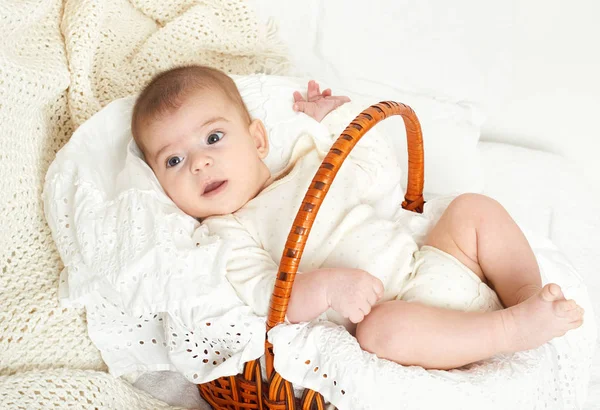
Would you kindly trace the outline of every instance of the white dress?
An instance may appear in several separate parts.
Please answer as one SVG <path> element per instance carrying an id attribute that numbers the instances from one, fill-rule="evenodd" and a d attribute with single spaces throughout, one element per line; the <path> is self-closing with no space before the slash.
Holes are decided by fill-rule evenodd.
<path id="1" fill-rule="evenodd" d="M 385 290 L 381 302 L 407 295 L 410 301 L 423 301 L 447 307 L 445 299 L 457 297 L 456 292 L 447 290 L 450 285 L 461 291 L 461 296 L 469 307 L 475 299 L 483 297 L 494 301 L 493 308 L 501 307 L 496 295 L 469 270 L 449 255 L 428 249 L 418 253 L 419 246 L 431 224 L 428 217 L 401 209 L 401 200 L 395 188 L 400 185 L 401 171 L 386 139 L 375 132 L 370 132 L 351 152 L 339 170 L 317 215 L 301 258 L 299 273 L 321 268 L 355 268 L 365 270 L 382 280 Z M 279 264 L 292 223 L 315 174 L 333 141 L 317 136 L 304 135 L 296 143 L 290 163 L 261 193 L 232 215 L 210 217 L 203 221 L 210 231 L 232 245 L 226 265 L 226 276 L 242 300 L 259 315 L 266 316 Z M 327 313 L 327 319 L 352 329 L 349 321 L 330 309 Z M 433 288 L 445 290 L 424 299 Z M 451 198 L 444 198 L 436 202 L 444 207 Z M 455 286 L 466 281 L 465 286 Z"/>

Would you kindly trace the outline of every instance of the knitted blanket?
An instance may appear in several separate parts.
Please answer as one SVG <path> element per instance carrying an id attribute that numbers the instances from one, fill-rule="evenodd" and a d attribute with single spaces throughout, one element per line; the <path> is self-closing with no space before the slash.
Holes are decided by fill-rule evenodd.
<path id="1" fill-rule="evenodd" d="M 59 408 L 71 406 L 91 408 L 169 408 L 165 404 L 109 375 L 99 353 L 88 338 L 84 311 L 59 307 L 57 293 L 62 265 L 44 217 L 41 195 L 45 174 L 56 153 L 68 140 L 75 128 L 112 100 L 136 92 L 156 73 L 170 67 L 193 62 L 207 64 L 233 74 L 263 73 L 282 74 L 287 68 L 287 60 L 276 38 L 274 26 L 261 26 L 242 0 L 210 1 L 178 0 L 107 0 L 100 2 L 92 0 L 3 1 L 0 10 L 0 133 L 0 377 L 0 408 Z"/>

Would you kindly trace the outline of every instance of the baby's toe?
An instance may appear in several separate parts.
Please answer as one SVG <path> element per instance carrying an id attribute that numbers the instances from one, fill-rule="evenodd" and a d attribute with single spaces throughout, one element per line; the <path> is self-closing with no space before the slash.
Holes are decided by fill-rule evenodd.
<path id="1" fill-rule="evenodd" d="M 564 295 L 559 285 L 552 283 L 546 285 L 542 288 L 541 295 L 543 299 L 549 302 L 559 300 L 564 299 Z"/>
<path id="2" fill-rule="evenodd" d="M 554 302 L 554 308 L 555 314 L 559 317 L 564 318 L 570 321 L 576 320 L 582 317 L 583 313 L 583 309 L 578 306 L 574 300 L 562 300 Z"/>
<path id="3" fill-rule="evenodd" d="M 582 320 L 584 312 L 582 308 L 578 307 L 576 308 L 571 310 L 567 312 L 566 311 L 566 316 L 565 316 L 567 320 L 573 322 Z"/>
<path id="4" fill-rule="evenodd" d="M 572 322 L 570 322 L 570 329 L 574 329 L 579 327 L 582 326 L 583 322 L 583 318 L 581 318 Z"/>
<path id="5" fill-rule="evenodd" d="M 560 311 L 567 312 L 575 309 L 579 306 L 577 304 L 574 300 L 570 299 L 568 300 L 564 300 L 556 301 L 555 304 L 556 308 L 560 310 Z"/>
<path id="6" fill-rule="evenodd" d="M 572 300 L 564 300 L 560 300 L 554 301 L 552 305 L 554 313 L 557 317 L 570 319 L 573 315 L 577 308 L 577 304 Z"/>

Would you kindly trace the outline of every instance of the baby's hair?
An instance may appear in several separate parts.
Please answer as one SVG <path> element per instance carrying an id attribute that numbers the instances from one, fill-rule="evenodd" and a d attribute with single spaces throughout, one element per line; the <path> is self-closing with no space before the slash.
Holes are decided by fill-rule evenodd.
<path id="1" fill-rule="evenodd" d="M 178 109 L 191 94 L 200 90 L 216 90 L 221 92 L 235 105 L 243 119 L 250 124 L 251 118 L 234 81 L 222 71 L 210 67 L 198 65 L 191 65 L 170 69 L 155 76 L 146 86 L 139 95 L 134 105 L 131 123 L 131 130 L 134 138 L 140 149 L 144 151 L 143 143 L 140 139 L 140 124 L 145 119 L 157 119 Z"/>

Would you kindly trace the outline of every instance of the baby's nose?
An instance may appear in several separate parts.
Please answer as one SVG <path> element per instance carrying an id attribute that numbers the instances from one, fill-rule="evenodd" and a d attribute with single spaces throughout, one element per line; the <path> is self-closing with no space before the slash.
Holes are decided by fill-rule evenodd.
<path id="1" fill-rule="evenodd" d="M 196 172 L 201 170 L 212 165 L 213 164 L 213 160 L 210 156 L 203 154 L 197 154 L 194 159 L 192 163 L 193 171 Z"/>

